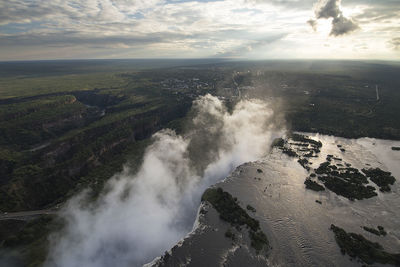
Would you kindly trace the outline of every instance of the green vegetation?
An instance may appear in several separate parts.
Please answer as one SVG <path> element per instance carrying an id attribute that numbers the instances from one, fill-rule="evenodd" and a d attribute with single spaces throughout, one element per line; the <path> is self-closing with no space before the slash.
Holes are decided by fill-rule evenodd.
<path id="1" fill-rule="evenodd" d="M 377 226 L 378 229 L 381 235 L 386 236 L 387 234 L 387 232 L 385 231 L 383 226 Z"/>
<path id="2" fill-rule="evenodd" d="M 392 139 L 400 139 L 400 122 L 396 117 L 400 113 L 398 67 L 389 65 L 354 62 L 290 62 L 235 62 L 164 69 L 159 67 L 197 64 L 193 61 L 101 61 L 70 61 L 7 63 L 0 64 L 0 210 L 9 212 L 47 208 L 63 202 L 78 191 L 88 187 L 93 189 L 93 199 L 102 191 L 104 183 L 126 163 L 134 170 L 140 165 L 144 151 L 152 134 L 167 126 L 182 132 L 184 121 L 193 99 L 208 92 L 223 97 L 230 111 L 237 101 L 232 78 L 233 71 L 240 72 L 235 79 L 241 88 L 242 95 L 264 99 L 274 98 L 272 107 L 281 110 L 271 119 L 278 124 L 286 120 L 293 130 L 316 132 L 354 138 L 364 136 Z M 352 199 L 370 197 L 376 194 L 357 174 L 347 173 L 338 165 L 319 169 L 319 178 L 327 188 Z M 281 138 L 272 143 L 289 156 L 298 158 L 301 165 L 309 171 L 308 158 L 316 156 L 322 144 L 306 136 L 294 134 L 290 137 L 290 144 Z M 48 231 L 37 231 L 39 241 L 20 236 L 17 232 L 22 230 L 16 222 L 15 243 L 10 238 L 7 244 L 27 248 L 38 253 L 36 258 L 44 258 L 45 242 Z M 381 191 L 389 191 L 393 180 L 387 174 L 371 175 L 371 180 L 381 187 Z M 380 101 L 375 100 L 375 85 L 379 85 Z M 254 239 L 263 242 L 263 236 L 254 231 Z M 43 229 L 50 229 L 51 221 L 43 222 Z M 326 161 L 339 160 L 333 157 Z"/>
<path id="3" fill-rule="evenodd" d="M 246 209 L 252 212 L 256 212 L 256 209 L 250 205 L 248 204 L 246 207 Z"/>
<path id="4" fill-rule="evenodd" d="M 127 84 L 127 80 L 117 73 L 86 73 L 82 74 L 58 75 L 47 76 L 43 75 L 38 76 L 24 77 L 19 76 L 0 78 L 0 88 L 3 88 L 0 92 L 0 99 L 4 99 L 23 98 L 56 93 L 60 92 L 64 93 L 67 92 L 91 90 L 98 88 L 114 88 L 124 86 Z"/>
<path id="5" fill-rule="evenodd" d="M 378 243 L 370 241 L 366 239 L 361 235 L 353 233 L 348 233 L 343 229 L 332 224 L 331 229 L 335 235 L 335 239 L 340 248 L 342 253 L 345 254 L 347 253 L 352 258 L 358 257 L 362 261 L 367 264 L 380 263 L 385 264 L 389 264 L 399 266 L 400 264 L 400 254 L 391 254 L 385 251 L 382 246 Z"/>
<path id="6" fill-rule="evenodd" d="M 292 134 L 290 138 L 285 141 L 284 139 L 280 138 L 275 139 L 273 143 L 273 147 L 277 147 L 285 154 L 291 157 L 298 157 L 297 162 L 309 173 L 311 169 L 310 164 L 311 166 L 310 157 L 317 157 L 318 152 L 319 153 L 322 146 L 322 141 L 317 141 L 312 139 L 307 136 L 298 134 Z M 314 181 L 311 180 L 311 177 L 315 177 L 317 174 L 312 173 L 309 178 L 305 180 L 304 184 L 305 184 L 307 189 L 310 189 L 316 191 L 322 191 L 326 189 Z"/>
<path id="7" fill-rule="evenodd" d="M 202 201 L 207 201 L 212 204 L 215 209 L 219 212 L 221 219 L 230 223 L 235 226 L 238 225 L 240 226 L 245 225 L 253 231 L 259 230 L 259 222 L 248 215 L 245 210 L 240 207 L 238 203 L 234 199 L 228 192 L 224 192 L 221 188 L 208 188 L 204 193 L 202 197 Z"/>
<path id="8" fill-rule="evenodd" d="M 314 191 L 324 191 L 325 189 L 325 188 L 316 182 L 312 180 L 309 178 L 307 179 L 306 179 L 304 183 L 306 186 L 306 188 Z"/>
<path id="9" fill-rule="evenodd" d="M 391 149 L 394 151 L 400 151 L 400 147 L 392 147 Z"/>
<path id="10" fill-rule="evenodd" d="M 310 167 L 308 166 L 309 162 L 306 158 L 301 158 L 303 159 L 299 159 L 297 162 L 304 168 L 308 171 L 310 171 Z"/>
<path id="11" fill-rule="evenodd" d="M 263 250 L 263 249 L 268 247 L 269 242 L 265 234 L 265 233 L 260 230 L 256 232 L 252 231 L 249 232 L 251 241 L 251 245 L 256 251 L 258 253 Z"/>
<path id="12" fill-rule="evenodd" d="M 278 147 L 282 152 L 282 153 L 286 154 L 291 157 L 296 157 L 300 158 L 297 161 L 302 167 L 308 171 L 311 169 L 309 165 L 310 164 L 309 159 L 311 157 L 316 157 L 319 152 L 320 154 L 320 149 L 322 146 L 322 142 L 318 141 L 312 139 L 307 136 L 298 134 L 292 134 L 290 138 L 286 141 L 281 138 L 275 139 L 273 143 L 273 147 Z"/>
<path id="13" fill-rule="evenodd" d="M 337 165 L 332 164 L 332 159 L 342 162 L 342 160 L 338 158 L 333 157 L 332 155 L 328 155 L 328 160 L 320 165 L 315 171 L 318 175 L 318 179 L 323 182 L 326 188 L 330 190 L 351 200 L 358 199 L 370 198 L 376 196 L 375 188 L 371 186 L 365 185 L 368 184 L 368 180 L 366 176 L 362 174 L 359 170 L 351 167 L 343 167 L 343 164 Z"/>
<path id="14" fill-rule="evenodd" d="M 47 236 L 48 232 L 56 230 L 61 226 L 60 222 L 56 221 L 54 216 L 48 215 L 44 215 L 28 221 L 10 220 L 6 220 L 0 221 L 0 249 L 13 250 L 13 251 L 18 250 L 19 254 L 15 256 L 17 261 L 22 261 L 24 266 L 40 266 L 43 262 L 45 260 L 48 247 L 48 243 Z"/>
<path id="15" fill-rule="evenodd" d="M 179 127 L 181 120 L 190 108 L 192 99 L 186 95 L 192 93 L 189 89 L 184 94 L 177 96 L 171 92 L 157 88 L 159 83 L 136 73 L 107 73 L 94 71 L 93 73 L 85 73 L 64 75 L 60 74 L 48 76 L 44 73 L 23 77 L 9 75 L 0 81 L 2 87 L 0 98 L 0 210 L 15 211 L 45 208 L 66 200 L 70 195 L 90 185 L 98 193 L 106 180 L 121 169 L 123 164 L 132 159 L 133 166 L 139 164 L 148 138 L 155 132 L 167 126 Z"/>
<path id="16" fill-rule="evenodd" d="M 364 230 L 369 232 L 378 236 L 380 236 L 380 231 L 373 228 L 368 227 L 364 226 L 363 227 Z"/>
<path id="17" fill-rule="evenodd" d="M 271 145 L 273 147 L 283 148 L 285 144 L 285 140 L 282 138 L 278 138 L 274 139 Z"/>
<path id="18" fill-rule="evenodd" d="M 320 148 L 322 147 L 322 143 L 321 141 L 317 141 L 312 139 L 307 136 L 298 134 L 293 134 L 289 137 L 294 141 L 303 143 L 308 144 L 315 148 Z"/>
<path id="19" fill-rule="evenodd" d="M 380 187 L 380 191 L 383 192 L 387 192 L 391 191 L 391 189 L 389 185 L 393 185 L 396 180 L 391 174 L 390 172 L 386 172 L 378 168 L 372 169 L 374 168 L 369 168 L 371 169 L 362 169 L 362 171 L 366 176 L 370 178 L 370 180 Z"/>
<path id="20" fill-rule="evenodd" d="M 398 64 L 382 63 L 331 61 L 304 61 L 300 62 L 261 61 L 257 62 L 245 62 L 225 64 L 227 70 L 234 70 L 241 73 L 242 78 L 237 80 L 239 86 L 251 88 L 248 90 L 242 89 L 242 95 L 248 95 L 249 97 L 274 98 L 274 103 L 285 116 L 286 120 L 293 131 L 314 132 L 350 138 L 371 137 L 400 140 L 400 120 L 397 119 L 400 109 L 398 104 L 400 79 L 398 75 L 400 68 Z M 378 86 L 380 99 L 376 99 L 376 86 Z"/>
<path id="21" fill-rule="evenodd" d="M 150 137 L 157 131 L 167 126 L 179 130 L 192 102 L 194 88 L 189 88 L 181 94 L 177 95 L 173 92 L 161 88 L 159 82 L 151 79 L 148 74 L 131 73 L 124 71 L 118 73 L 110 69 L 103 71 L 68 73 L 60 73 L 35 73 L 40 70 L 34 69 L 35 74 L 8 74 L 0 79 L 0 210 L 8 212 L 49 208 L 65 201 L 70 197 L 85 188 L 90 187 L 92 200 L 98 196 L 107 180 L 116 173 L 122 171 L 123 164 L 128 164 L 134 172 L 140 166 L 145 149 L 150 142 Z M 31 235 L 26 234 L 27 229 L 34 229 L 29 225 L 22 227 L 16 222 L 12 230 L 13 236 L 8 236 L 2 245 L 22 252 L 17 255 L 19 261 L 26 261 L 37 267 L 45 258 L 47 251 L 47 237 L 53 226 L 53 220 L 41 221 L 42 228 Z M 27 250 L 38 255 L 33 257 Z M 209 89 L 204 88 L 203 95 Z"/>
<path id="22" fill-rule="evenodd" d="M 370 186 L 366 186 L 366 187 L 361 184 L 357 183 L 350 183 L 337 177 L 331 176 L 326 177 L 318 177 L 324 183 L 325 187 L 339 195 L 341 195 L 351 200 L 357 199 L 360 200 L 365 198 L 369 198 L 373 197 L 377 195 L 374 188 Z"/>
<path id="23" fill-rule="evenodd" d="M 232 241 L 236 241 L 236 235 L 231 231 L 233 230 L 229 228 L 225 233 L 225 237 L 230 238 L 228 239 L 232 239 Z"/>
<path id="24" fill-rule="evenodd" d="M 387 234 L 383 227 L 381 226 L 376 227 L 379 229 L 370 228 L 370 227 L 363 226 L 363 228 L 364 230 L 369 232 L 378 236 L 386 236 Z"/>
<path id="25" fill-rule="evenodd" d="M 322 205 L 322 202 L 319 200 L 315 200 L 315 202 L 321 205 Z"/>
<path id="26" fill-rule="evenodd" d="M 253 248 L 255 248 L 256 252 L 259 253 L 264 249 L 268 249 L 269 243 L 267 238 L 260 228 L 258 221 L 250 217 L 244 209 L 240 207 L 236 200 L 227 192 L 225 192 L 220 188 L 208 188 L 202 196 L 202 201 L 206 201 L 212 204 L 212 205 L 219 213 L 221 219 L 229 223 L 233 226 L 239 227 L 243 225 L 247 226 L 249 229 L 249 236 L 251 240 L 251 244 Z"/>
<path id="27" fill-rule="evenodd" d="M 284 147 L 283 149 L 282 147 L 282 152 L 290 157 L 298 157 L 298 155 L 295 151 L 290 148 Z"/>

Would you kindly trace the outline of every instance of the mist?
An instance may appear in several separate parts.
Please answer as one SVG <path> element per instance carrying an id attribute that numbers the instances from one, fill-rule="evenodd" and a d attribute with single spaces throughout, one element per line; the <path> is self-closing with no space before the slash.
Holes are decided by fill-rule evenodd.
<path id="1" fill-rule="evenodd" d="M 186 133 L 181 136 L 169 129 L 163 130 L 153 135 L 153 142 L 146 150 L 141 167 L 135 174 L 127 167 L 120 173 L 114 175 L 106 185 L 104 191 L 97 200 L 88 204 L 88 192 L 84 192 L 71 199 L 60 212 L 60 216 L 66 223 L 64 228 L 50 237 L 50 250 L 45 266 L 66 266 L 70 267 L 81 266 L 139 266 L 149 262 L 172 247 L 192 229 L 201 195 L 207 187 L 224 178 L 237 166 L 245 162 L 257 160 L 267 153 L 274 138 L 283 134 L 283 130 L 273 123 L 275 114 L 269 103 L 258 100 L 240 100 L 230 113 L 223 103 L 215 96 L 205 95 L 194 101 L 192 109 L 193 118 Z"/>

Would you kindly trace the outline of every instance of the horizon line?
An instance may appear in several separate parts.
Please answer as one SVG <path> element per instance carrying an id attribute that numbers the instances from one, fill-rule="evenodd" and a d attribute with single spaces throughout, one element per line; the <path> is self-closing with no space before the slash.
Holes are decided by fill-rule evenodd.
<path id="1" fill-rule="evenodd" d="M 246 61 L 300 61 L 359 61 L 364 62 L 371 61 L 394 62 L 399 62 L 400 64 L 400 59 L 374 59 L 356 58 L 352 59 L 346 58 L 293 58 L 267 58 L 263 59 L 243 58 L 225 58 L 213 57 L 191 58 L 177 58 L 162 57 L 158 58 L 82 58 L 60 59 L 26 59 L 4 60 L 0 60 L 0 63 L 35 62 L 40 62 L 63 61 L 121 61 L 140 60 L 144 60 L 148 61 L 153 60 L 174 60 L 178 61 L 193 60 L 208 60 L 231 61 L 241 62 Z"/>

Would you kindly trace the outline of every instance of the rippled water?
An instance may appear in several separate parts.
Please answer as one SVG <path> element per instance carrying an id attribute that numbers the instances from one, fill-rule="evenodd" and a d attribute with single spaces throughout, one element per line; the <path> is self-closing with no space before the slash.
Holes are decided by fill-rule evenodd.
<path id="1" fill-rule="evenodd" d="M 269 258 L 272 265 L 283 266 L 360 266 L 359 262 L 341 254 L 339 248 L 335 242 L 333 232 L 328 229 L 332 223 L 350 232 L 360 233 L 369 240 L 378 242 L 389 252 L 400 253 L 400 152 L 391 150 L 391 146 L 400 146 L 400 142 L 367 138 L 359 139 L 347 139 L 315 134 L 311 135 L 313 139 L 320 140 L 323 144 L 319 157 L 312 159 L 312 167 L 317 168 L 320 163 L 324 162 L 328 154 L 332 154 L 342 159 L 356 168 L 375 167 L 390 171 L 397 180 L 390 193 L 381 193 L 377 187 L 378 196 L 370 199 L 351 201 L 330 191 L 316 192 L 305 189 L 304 181 L 308 174 L 295 160 L 282 154 L 279 150 L 275 150 L 269 155 L 258 162 L 246 164 L 240 167 L 220 185 L 239 199 L 243 205 L 251 204 L 257 211 L 254 216 L 261 221 L 262 228 L 267 235 L 273 248 Z M 389 234 L 385 237 L 379 237 L 363 230 L 362 225 L 375 228 L 381 224 Z M 347 152 L 341 152 L 337 145 L 344 147 Z M 257 168 L 261 168 L 264 173 L 257 173 Z M 323 205 L 317 204 L 315 200 L 321 201 Z"/>

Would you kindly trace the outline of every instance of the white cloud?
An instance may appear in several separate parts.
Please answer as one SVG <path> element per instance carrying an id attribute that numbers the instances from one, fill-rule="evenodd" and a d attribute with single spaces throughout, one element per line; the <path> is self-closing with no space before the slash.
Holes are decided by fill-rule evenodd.
<path id="1" fill-rule="evenodd" d="M 70 58 L 78 58 L 78 54 L 71 52 L 79 48 L 89 57 L 104 57 L 110 55 L 122 55 L 148 57 L 166 56 L 195 57 L 207 57 L 232 51 L 247 45 L 252 48 L 253 53 L 260 52 L 258 58 L 276 56 L 277 51 L 287 50 L 281 57 L 290 58 L 300 57 L 298 53 L 290 53 L 290 49 L 300 50 L 302 54 L 310 54 L 309 45 L 300 47 L 304 40 L 316 42 L 313 46 L 322 48 L 325 42 L 318 42 L 319 38 L 313 37 L 305 22 L 313 16 L 312 1 L 284 0 L 233 0 L 202 2 L 195 1 L 183 2 L 175 2 L 163 0 L 91 0 L 43 1 L 12 0 L 0 2 L 0 59 L 32 59 L 31 51 L 36 50 L 38 58 L 52 58 L 58 49 L 71 50 L 70 54 L 57 53 Z M 334 28 L 330 34 L 337 35 L 355 29 L 355 24 L 348 19 L 348 14 L 354 15 L 361 25 L 362 31 L 355 32 L 353 36 L 368 35 L 370 39 L 375 39 L 380 27 L 399 24 L 398 11 L 389 0 L 373 4 L 363 4 L 355 0 L 347 0 L 345 8 L 339 9 L 338 0 L 323 2 L 332 4 L 332 9 L 322 7 L 319 18 L 326 17 L 328 11 L 335 13 Z M 255 49 L 253 44 L 283 34 L 291 35 L 291 41 L 287 42 L 288 38 L 282 38 L 275 43 L 268 43 Z M 381 37 L 381 49 L 388 58 L 393 51 L 386 43 L 394 37 L 387 35 Z M 353 53 L 352 58 L 369 57 L 365 54 Z M 318 31 L 324 30 L 323 23 L 319 23 Z M 324 57 L 332 57 L 331 53 L 326 53 Z"/>

